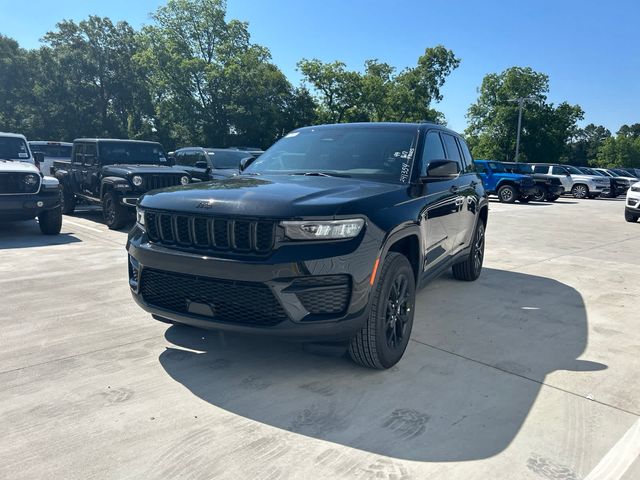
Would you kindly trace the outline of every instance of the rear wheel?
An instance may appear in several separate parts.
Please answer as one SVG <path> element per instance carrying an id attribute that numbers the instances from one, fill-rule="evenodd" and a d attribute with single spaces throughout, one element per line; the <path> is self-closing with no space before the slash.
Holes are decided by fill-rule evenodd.
<path id="1" fill-rule="evenodd" d="M 584 199 L 588 197 L 589 195 L 589 190 L 587 186 L 582 184 L 578 184 L 573 186 L 571 192 L 574 197 L 580 199 Z"/>
<path id="2" fill-rule="evenodd" d="M 126 207 L 121 204 L 117 195 L 112 192 L 108 192 L 103 197 L 103 214 L 105 222 L 109 229 L 114 229 L 114 230 L 122 228 L 129 221 L 129 215 Z"/>
<path id="3" fill-rule="evenodd" d="M 638 221 L 639 216 L 625 210 L 625 219 L 627 222 L 634 223 Z"/>
<path id="4" fill-rule="evenodd" d="M 65 186 L 61 184 L 60 188 L 61 200 L 61 205 L 62 213 L 68 215 L 72 214 L 74 212 L 76 204 L 76 200 L 74 194 Z"/>
<path id="5" fill-rule="evenodd" d="M 541 202 L 545 200 L 547 196 L 546 191 L 544 188 L 538 188 L 536 192 L 533 196 L 532 199 L 535 201 Z"/>
<path id="6" fill-rule="evenodd" d="M 516 191 L 514 187 L 510 185 L 504 185 L 498 189 L 497 195 L 500 201 L 504 203 L 513 203 L 517 200 L 518 196 Z"/>
<path id="7" fill-rule="evenodd" d="M 469 255 L 463 262 L 453 265 L 452 270 L 454 277 L 459 280 L 466 281 L 475 281 L 480 275 L 482 268 L 484 256 L 485 240 L 485 226 L 482 220 L 479 220 L 477 225 Z"/>
<path id="8" fill-rule="evenodd" d="M 59 234 L 61 230 L 62 220 L 62 211 L 61 207 L 57 207 L 51 210 L 43 211 L 38 217 L 39 227 L 42 233 L 46 235 L 55 235 Z"/>
<path id="9" fill-rule="evenodd" d="M 392 367 L 401 359 L 407 346 L 412 329 L 415 303 L 415 279 L 413 269 L 405 256 L 395 252 L 390 252 L 386 258 L 376 285 L 369 316 L 364 327 L 349 342 L 348 352 L 353 361 L 363 366 L 378 369 L 386 369 Z"/>

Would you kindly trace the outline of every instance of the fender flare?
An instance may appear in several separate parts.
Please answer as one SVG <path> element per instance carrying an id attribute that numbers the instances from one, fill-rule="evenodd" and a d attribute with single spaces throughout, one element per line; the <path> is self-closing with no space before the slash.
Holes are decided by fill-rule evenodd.
<path id="1" fill-rule="evenodd" d="M 127 181 L 121 177 L 107 176 L 108 177 L 103 177 L 101 181 L 100 196 L 101 199 L 107 191 L 111 190 L 115 184 L 123 183 L 129 186 Z"/>

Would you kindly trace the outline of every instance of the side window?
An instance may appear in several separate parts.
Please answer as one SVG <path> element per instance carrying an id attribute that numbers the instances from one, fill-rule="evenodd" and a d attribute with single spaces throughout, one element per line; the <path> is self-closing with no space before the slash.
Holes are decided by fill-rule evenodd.
<path id="1" fill-rule="evenodd" d="M 96 156 L 96 145 L 94 144 L 87 144 L 86 146 L 85 144 L 84 157 L 84 165 L 88 165 L 90 166 L 95 164 Z"/>
<path id="2" fill-rule="evenodd" d="M 84 145 L 82 144 L 77 144 L 75 148 L 73 160 L 74 165 L 75 164 L 81 164 L 83 163 L 84 151 Z"/>
<path id="3" fill-rule="evenodd" d="M 566 172 L 562 167 L 554 166 L 552 168 L 552 174 L 555 175 L 564 175 Z"/>
<path id="4" fill-rule="evenodd" d="M 447 159 L 457 161 L 459 165 L 459 171 L 463 171 L 464 169 L 461 156 L 456 141 L 455 137 L 451 135 L 443 133 L 442 136 L 446 148 L 447 154 Z"/>
<path id="5" fill-rule="evenodd" d="M 206 154 L 202 151 L 198 151 L 196 155 L 195 161 L 200 162 L 205 162 L 208 164 L 210 163 Z"/>
<path id="6" fill-rule="evenodd" d="M 467 145 L 465 141 L 458 137 L 459 146 L 466 164 L 465 173 L 468 173 L 476 171 L 476 166 L 472 158 L 471 154 Z"/>
<path id="7" fill-rule="evenodd" d="M 187 166 L 194 166 L 196 160 L 196 156 L 194 150 L 185 150 L 180 152 L 176 156 L 176 163 L 180 165 Z"/>
<path id="8" fill-rule="evenodd" d="M 487 170 L 485 165 L 480 163 L 474 165 L 477 172 L 483 174 L 487 173 Z"/>
<path id="9" fill-rule="evenodd" d="M 441 160 L 446 158 L 446 157 L 440 136 L 437 131 L 429 131 L 426 136 L 422 157 L 421 175 L 425 175 L 427 167 L 432 160 Z"/>
<path id="10" fill-rule="evenodd" d="M 548 172 L 548 167 L 546 166 L 537 165 L 533 167 L 533 172 L 537 174 L 547 174 Z"/>

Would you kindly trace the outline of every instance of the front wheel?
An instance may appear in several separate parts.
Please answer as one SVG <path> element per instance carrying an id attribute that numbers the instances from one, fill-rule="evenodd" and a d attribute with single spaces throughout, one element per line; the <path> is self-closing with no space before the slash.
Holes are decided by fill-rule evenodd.
<path id="1" fill-rule="evenodd" d="M 545 200 L 547 196 L 547 194 L 544 188 L 538 188 L 532 198 L 534 201 L 541 202 Z"/>
<path id="2" fill-rule="evenodd" d="M 53 209 L 41 212 L 38 218 L 39 227 L 42 233 L 46 235 L 56 235 L 60 233 L 62 224 L 62 211 L 61 207 L 57 207 Z"/>
<path id="3" fill-rule="evenodd" d="M 506 185 L 499 188 L 497 194 L 500 202 L 507 203 L 513 203 L 517 200 L 518 196 L 516 191 L 514 187 L 510 185 Z"/>
<path id="4" fill-rule="evenodd" d="M 452 266 L 452 270 L 454 277 L 459 280 L 466 281 L 474 281 L 480 276 L 483 264 L 485 244 L 485 226 L 482 220 L 478 220 L 478 221 L 469 254 L 465 260 Z"/>
<path id="5" fill-rule="evenodd" d="M 578 199 L 584 199 L 588 197 L 589 195 L 589 190 L 587 186 L 585 185 L 579 184 L 573 186 L 571 192 L 574 197 Z"/>
<path id="6" fill-rule="evenodd" d="M 363 366 L 378 369 L 386 369 L 392 367 L 401 359 L 407 346 L 411 332 L 413 323 L 415 299 L 415 279 L 413 269 L 405 256 L 395 252 L 390 252 L 385 259 L 373 296 L 370 312 L 365 325 L 349 342 L 348 352 L 353 361 Z"/>
<path id="7" fill-rule="evenodd" d="M 117 230 L 123 227 L 128 222 L 129 218 L 127 208 L 122 205 L 119 201 L 119 198 L 112 192 L 107 192 L 103 198 L 103 214 L 105 222 L 109 229 Z"/>
<path id="8" fill-rule="evenodd" d="M 625 220 L 630 223 L 634 223 L 638 221 L 639 216 L 629 212 L 625 210 Z"/>

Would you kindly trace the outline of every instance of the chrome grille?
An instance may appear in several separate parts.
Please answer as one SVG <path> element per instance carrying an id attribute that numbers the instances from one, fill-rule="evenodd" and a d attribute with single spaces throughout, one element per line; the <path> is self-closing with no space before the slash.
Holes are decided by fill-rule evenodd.
<path id="1" fill-rule="evenodd" d="M 151 242 L 169 245 L 179 246 L 201 250 L 224 251 L 234 253 L 266 254 L 273 248 L 275 233 L 275 221 L 265 221 L 198 216 L 175 214 L 146 210 L 145 215 L 145 223 L 148 236 Z"/>

